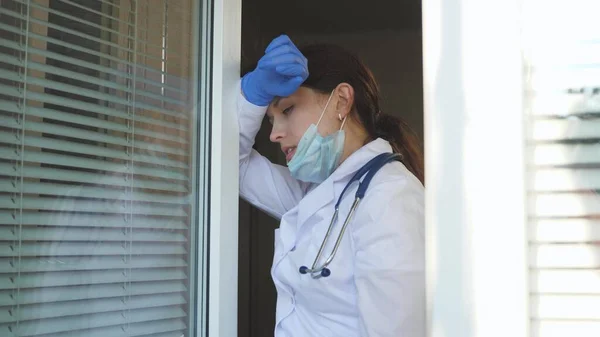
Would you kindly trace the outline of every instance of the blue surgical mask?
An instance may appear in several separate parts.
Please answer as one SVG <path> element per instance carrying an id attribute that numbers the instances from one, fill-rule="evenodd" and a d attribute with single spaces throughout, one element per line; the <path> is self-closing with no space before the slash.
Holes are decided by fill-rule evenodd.
<path id="1" fill-rule="evenodd" d="M 325 137 L 321 136 L 318 132 L 318 127 L 333 96 L 332 92 L 326 104 L 316 125 L 312 123 L 304 134 L 297 147 L 292 160 L 287 164 L 293 178 L 306 182 L 321 183 L 332 174 L 338 165 L 343 151 L 345 136 L 343 129 L 346 119 L 345 117 L 339 130 L 332 134 Z"/>

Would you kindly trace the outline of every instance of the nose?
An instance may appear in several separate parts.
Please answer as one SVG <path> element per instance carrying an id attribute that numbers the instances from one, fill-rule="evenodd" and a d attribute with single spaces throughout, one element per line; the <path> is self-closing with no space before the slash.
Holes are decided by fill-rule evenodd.
<path id="1" fill-rule="evenodd" d="M 284 126 L 276 121 L 274 121 L 271 133 L 270 134 L 270 138 L 271 142 L 279 142 L 286 135 Z"/>

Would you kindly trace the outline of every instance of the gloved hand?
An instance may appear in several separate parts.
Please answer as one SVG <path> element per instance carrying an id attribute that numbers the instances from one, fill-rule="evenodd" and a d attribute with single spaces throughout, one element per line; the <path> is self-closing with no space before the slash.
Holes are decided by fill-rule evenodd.
<path id="1" fill-rule="evenodd" d="M 296 91 L 299 87 L 308 77 L 308 67 L 307 60 L 301 53 L 287 35 L 281 35 L 273 40 L 266 49 L 265 54 L 259 61 L 256 69 L 244 76 L 241 84 L 242 90 L 247 100 L 251 103 L 258 106 L 267 106 L 276 96 L 283 97 L 289 96 Z"/>

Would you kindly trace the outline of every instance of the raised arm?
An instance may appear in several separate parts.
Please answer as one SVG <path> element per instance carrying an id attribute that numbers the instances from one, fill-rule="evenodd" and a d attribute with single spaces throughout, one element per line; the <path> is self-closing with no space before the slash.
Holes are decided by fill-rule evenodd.
<path id="1" fill-rule="evenodd" d="M 285 97 L 293 94 L 308 76 L 308 68 L 305 59 L 287 36 L 283 35 L 273 40 L 258 63 L 256 69 L 244 76 L 241 83 L 241 90 L 238 100 L 238 108 L 239 136 L 240 196 L 257 207 L 278 218 L 297 204 L 306 192 L 308 185 L 292 178 L 287 167 L 274 164 L 257 152 L 252 147 L 269 104 L 276 97 Z"/>

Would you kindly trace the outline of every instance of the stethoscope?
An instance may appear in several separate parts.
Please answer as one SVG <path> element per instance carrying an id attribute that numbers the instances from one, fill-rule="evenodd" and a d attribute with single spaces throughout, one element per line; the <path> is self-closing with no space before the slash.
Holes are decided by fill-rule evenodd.
<path id="1" fill-rule="evenodd" d="M 328 267 L 333 260 L 338 249 L 347 226 L 360 202 L 364 196 L 372 178 L 383 166 L 392 161 L 401 159 L 401 155 L 394 153 L 383 153 L 372 159 L 357 171 L 342 191 L 335 206 L 335 210 L 326 234 L 311 268 L 305 266 L 301 266 L 298 271 L 302 274 L 310 273 L 313 279 L 330 276 L 331 271 Z M 356 181 L 360 181 L 355 195 L 355 199 L 341 229 L 332 252 L 325 262 L 321 266 L 317 266 L 330 235 L 333 227 L 336 222 L 338 216 L 340 203 L 346 191 Z M 360 180 L 364 175 L 364 179 L 361 182 Z"/>

